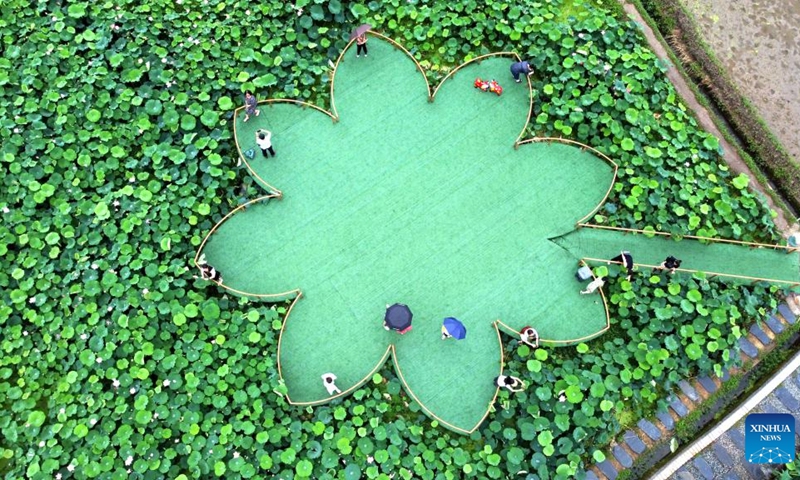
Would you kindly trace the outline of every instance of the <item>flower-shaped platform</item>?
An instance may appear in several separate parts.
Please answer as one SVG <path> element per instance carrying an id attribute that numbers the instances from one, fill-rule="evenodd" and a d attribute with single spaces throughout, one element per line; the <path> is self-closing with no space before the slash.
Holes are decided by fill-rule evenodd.
<path id="1" fill-rule="evenodd" d="M 223 273 L 225 289 L 269 299 L 296 299 L 280 334 L 278 364 L 292 403 L 306 405 L 322 403 L 351 392 L 369 380 L 390 355 L 408 392 L 428 414 L 456 432 L 473 432 L 485 418 L 498 391 L 491 380 L 502 372 L 502 349 L 496 319 L 515 328 L 533 324 L 543 339 L 563 344 L 598 335 L 609 326 L 602 295 L 579 295 L 580 284 L 573 279 L 584 241 L 570 234 L 578 222 L 597 210 L 614 180 L 615 166 L 583 149 L 557 143 L 516 145 L 530 115 L 532 93 L 529 82 L 514 84 L 508 66 L 518 58 L 512 54 L 495 54 L 467 63 L 432 92 L 418 66 L 400 46 L 374 34 L 369 40 L 370 56 L 356 59 L 354 49 L 345 50 L 333 76 L 333 111 L 285 101 L 263 101 L 260 114 L 244 124 L 241 110 L 236 114 L 235 133 L 240 152 L 255 151 L 255 158 L 243 157 L 254 176 L 280 197 L 250 204 L 217 225 L 201 247 L 209 262 Z M 381 328 L 385 305 L 397 302 L 408 304 L 414 312 L 413 330 L 402 336 Z M 443 317 L 459 317 L 469 330 L 465 341 L 441 341 L 439 331 Z M 256 129 L 270 129 L 277 158 L 264 158 L 254 142 Z M 474 78 L 497 79 L 505 89 L 501 97 L 474 89 Z M 342 395 L 328 396 L 320 375 L 334 372 Z M 604 237 L 587 241 L 616 247 L 615 240 Z"/>

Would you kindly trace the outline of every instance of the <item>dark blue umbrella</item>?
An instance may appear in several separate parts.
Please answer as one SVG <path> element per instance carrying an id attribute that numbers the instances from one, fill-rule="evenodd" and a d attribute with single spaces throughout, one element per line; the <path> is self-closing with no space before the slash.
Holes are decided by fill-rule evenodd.
<path id="1" fill-rule="evenodd" d="M 455 318 L 451 317 L 446 317 L 443 322 L 443 326 L 449 335 L 458 340 L 464 339 L 466 335 L 466 329 L 462 322 Z"/>
<path id="2" fill-rule="evenodd" d="M 384 324 L 390 329 L 398 331 L 402 331 L 411 326 L 413 314 L 407 305 L 397 303 L 387 307 L 384 320 Z"/>

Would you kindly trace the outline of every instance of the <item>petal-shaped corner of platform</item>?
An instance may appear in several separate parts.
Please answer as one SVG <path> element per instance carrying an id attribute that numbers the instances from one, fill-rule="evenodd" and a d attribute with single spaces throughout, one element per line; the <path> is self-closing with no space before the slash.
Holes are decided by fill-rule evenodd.
<path id="1" fill-rule="evenodd" d="M 533 163 L 529 173 L 521 181 L 526 182 L 526 187 L 537 192 L 537 203 L 548 206 L 533 219 L 537 230 L 545 238 L 551 238 L 568 233 L 574 229 L 577 222 L 595 212 L 605 201 L 612 187 L 616 173 L 616 165 L 596 154 L 587 148 L 555 141 L 527 143 L 520 146 L 517 153 L 520 163 Z"/>
<path id="2" fill-rule="evenodd" d="M 468 157 L 464 161 L 485 161 L 498 156 L 485 148 L 490 145 L 496 145 L 503 148 L 510 148 L 519 139 L 528 122 L 532 105 L 532 91 L 528 82 L 515 83 L 510 72 L 510 65 L 519 59 L 513 54 L 498 53 L 480 57 L 467 62 L 456 69 L 444 79 L 435 92 L 433 104 L 430 109 L 430 114 L 436 116 L 439 128 L 444 130 L 443 135 L 447 138 L 453 138 L 468 145 L 460 149 L 477 157 L 473 159 Z M 495 80 L 504 88 L 501 95 L 475 88 L 475 81 L 478 77 L 484 80 Z"/>
<path id="3" fill-rule="evenodd" d="M 243 109 L 237 109 L 234 122 L 234 133 L 239 152 L 253 176 L 268 189 L 284 190 L 291 184 L 292 193 L 303 192 L 324 195 L 331 195 L 339 185 L 321 181 L 311 184 L 298 183 L 296 172 L 308 169 L 325 169 L 332 149 L 341 148 L 341 145 L 332 145 L 327 140 L 335 137 L 325 133 L 334 128 L 334 122 L 331 114 L 306 103 L 283 100 L 265 100 L 258 105 L 260 116 L 253 116 L 245 123 Z M 256 132 L 262 128 L 271 132 L 271 143 L 276 155 L 268 158 L 263 155 L 256 142 Z"/>
<path id="4" fill-rule="evenodd" d="M 400 117 L 413 118 L 418 116 L 418 110 L 428 102 L 430 91 L 426 78 L 413 58 L 399 46 L 379 35 L 369 34 L 368 42 L 369 54 L 356 59 L 356 46 L 354 41 L 339 59 L 333 77 L 333 99 L 334 111 L 341 121 L 343 139 L 350 135 L 357 136 L 362 129 L 380 129 L 382 124 L 392 124 L 383 120 L 384 117 Z M 385 132 L 386 135 L 407 135 L 408 132 Z M 375 98 L 380 99 L 380 104 L 376 104 Z"/>
<path id="5" fill-rule="evenodd" d="M 285 211 L 281 211 L 277 204 L 281 201 L 276 198 L 264 197 L 247 203 L 231 212 L 212 229 L 198 251 L 198 258 L 203 255 L 207 263 L 215 268 L 222 275 L 223 287 L 240 294 L 259 297 L 273 301 L 278 301 L 294 297 L 297 293 L 300 282 L 302 271 L 298 272 L 296 266 L 291 260 L 296 256 L 290 251 L 283 255 L 274 255 L 275 251 L 291 250 L 303 247 L 290 239 L 286 234 L 286 230 L 278 227 L 280 219 L 285 216 Z M 263 247 L 262 238 L 270 238 L 274 247 L 268 250 Z"/>
<path id="6" fill-rule="evenodd" d="M 398 334 L 382 329 L 383 305 L 376 305 L 372 308 L 353 309 L 353 298 L 347 298 L 336 290 L 335 284 L 318 285 L 309 296 L 302 295 L 296 302 L 286 319 L 279 338 L 278 359 L 281 376 L 286 385 L 290 402 L 299 405 L 310 405 L 323 403 L 337 397 L 351 393 L 368 380 L 382 365 L 389 356 L 391 340 Z M 329 373 L 336 376 L 335 385 L 342 391 L 338 394 L 329 394 L 322 381 L 322 375 Z M 371 328 L 372 332 L 365 332 L 363 328 Z M 352 325 L 363 325 L 361 329 Z"/>
<path id="7" fill-rule="evenodd" d="M 492 380 L 501 373 L 502 347 L 497 330 L 490 319 L 466 314 L 460 318 L 467 328 L 467 337 L 462 340 L 442 340 L 440 333 L 442 318 L 433 318 L 416 322 L 413 331 L 395 341 L 394 356 L 396 370 L 407 391 L 431 417 L 437 420 L 444 426 L 460 433 L 472 433 L 487 416 L 498 391 Z"/>
<path id="8" fill-rule="evenodd" d="M 586 286 L 576 280 L 575 275 L 580 263 L 580 257 L 553 242 L 548 241 L 531 245 L 531 258 L 530 269 L 547 269 L 533 281 L 524 274 L 511 276 L 497 302 L 495 310 L 501 322 L 515 332 L 519 332 L 525 326 L 530 326 L 536 329 L 540 336 L 540 341 L 553 346 L 566 345 L 590 339 L 606 331 L 609 325 L 607 306 L 602 295 L 598 292 L 592 295 L 581 295 L 580 290 Z M 519 306 L 524 304 L 525 308 L 520 310 Z"/>

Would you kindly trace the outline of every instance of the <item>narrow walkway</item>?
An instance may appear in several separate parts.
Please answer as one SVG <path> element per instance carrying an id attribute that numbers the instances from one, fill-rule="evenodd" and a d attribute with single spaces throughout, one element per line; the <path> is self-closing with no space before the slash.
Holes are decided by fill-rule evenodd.
<path id="1" fill-rule="evenodd" d="M 669 237 L 659 236 L 649 237 L 645 234 L 627 233 L 619 231 L 585 227 L 553 240 L 553 242 L 574 254 L 595 264 L 617 256 L 623 249 L 631 252 L 635 264 L 640 265 L 639 272 L 647 275 L 652 267 L 660 265 L 670 254 L 684 261 L 681 267 L 691 271 L 703 271 L 710 275 L 722 275 L 747 279 L 766 279 L 800 285 L 800 252 L 764 247 L 754 248 L 743 245 L 727 243 L 702 243 L 698 240 L 686 239 L 675 241 Z"/>
<path id="2" fill-rule="evenodd" d="M 670 454 L 668 446 L 677 422 L 685 417 L 707 398 L 719 390 L 723 382 L 730 377 L 726 371 L 722 379 L 708 376 L 679 382 L 679 390 L 670 398 L 669 408 L 656 414 L 655 418 L 639 420 L 636 427 L 623 433 L 621 443 L 611 445 L 606 454 L 607 459 L 587 469 L 586 480 L 615 480 L 621 472 L 632 467 L 637 458 L 644 454 L 653 454 L 656 459 Z M 708 480 L 714 479 L 747 480 L 754 477 L 744 468 L 743 453 L 743 435 L 740 424 L 716 439 L 715 443 L 690 462 L 682 466 L 674 465 L 668 472 L 665 465 L 661 472 L 671 476 L 658 477 L 685 480 L 701 479 Z M 761 354 L 773 348 L 775 337 L 797 322 L 800 311 L 800 296 L 791 295 L 762 326 L 753 325 L 739 341 L 740 353 L 743 360 L 757 361 Z M 800 412 L 800 372 L 793 372 L 791 376 L 765 400 L 756 412 Z M 670 461 L 678 461 L 677 457 Z"/>

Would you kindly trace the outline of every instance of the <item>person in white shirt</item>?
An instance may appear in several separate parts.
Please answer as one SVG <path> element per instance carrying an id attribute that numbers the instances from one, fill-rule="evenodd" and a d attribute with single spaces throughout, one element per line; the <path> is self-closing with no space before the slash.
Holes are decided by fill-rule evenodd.
<path id="1" fill-rule="evenodd" d="M 494 384 L 498 387 L 507 389 L 512 392 L 519 392 L 524 390 L 524 386 L 523 382 L 519 378 L 511 376 L 500 375 L 494 379 Z"/>
<path id="2" fill-rule="evenodd" d="M 327 390 L 329 395 L 333 395 L 342 392 L 334 383 L 337 378 L 333 373 L 326 373 L 321 376 L 322 380 L 323 380 L 323 384 Z"/>
<path id="3" fill-rule="evenodd" d="M 539 335 L 537 331 L 533 328 L 529 326 L 524 326 L 520 333 L 521 342 L 525 343 L 533 348 L 538 348 L 539 339 Z"/>
<path id="4" fill-rule="evenodd" d="M 264 157 L 269 157 L 268 153 L 274 157 L 276 155 L 271 143 L 271 132 L 265 129 L 260 129 L 255 132 L 256 138 L 256 142 L 258 146 L 261 150 Z"/>
<path id="5" fill-rule="evenodd" d="M 587 285 L 586 289 L 583 290 L 579 293 L 584 294 L 590 294 L 595 292 L 598 288 L 602 287 L 605 283 L 605 277 L 599 277 Z"/>
<path id="6" fill-rule="evenodd" d="M 208 264 L 204 252 L 198 260 L 197 264 L 200 270 L 201 278 L 205 280 L 210 280 L 220 284 L 223 282 L 221 273 L 212 266 Z"/>

